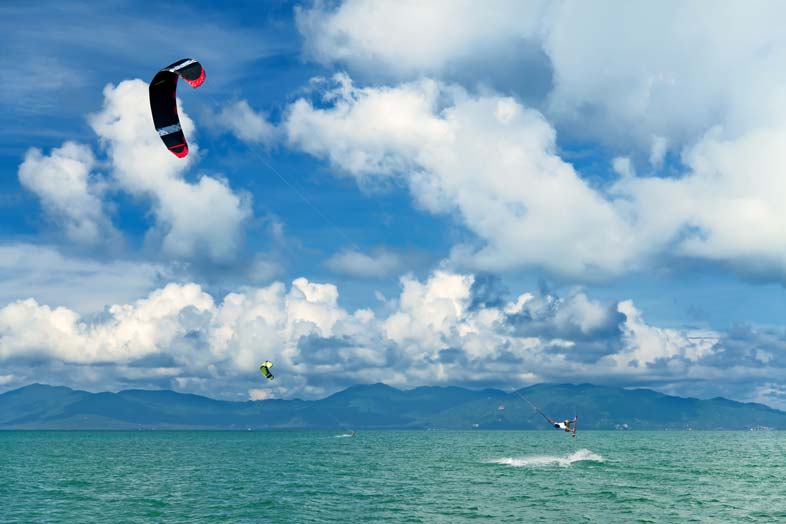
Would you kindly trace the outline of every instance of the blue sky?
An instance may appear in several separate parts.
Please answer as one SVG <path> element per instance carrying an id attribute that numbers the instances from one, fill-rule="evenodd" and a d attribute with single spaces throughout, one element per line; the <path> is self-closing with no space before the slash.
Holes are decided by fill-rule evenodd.
<path id="1" fill-rule="evenodd" d="M 782 98 L 786 41 L 774 23 L 779 7 L 710 9 L 709 3 L 666 3 L 620 10 L 612 4 L 495 1 L 393 4 L 347 0 L 343 2 L 175 3 L 165 11 L 140 2 L 5 4 L 0 8 L 0 112 L 0 282 L 0 389 L 10 389 L 36 381 L 95 390 L 161 386 L 223 398 L 318 397 L 354 383 L 382 381 L 401 387 L 436 384 L 509 388 L 540 381 L 590 382 L 649 387 L 680 395 L 728 397 L 786 408 L 785 351 L 786 184 L 786 100 Z M 149 121 L 145 85 L 158 69 L 182 57 L 197 57 L 207 70 L 207 82 L 196 91 L 181 83 L 178 94 L 192 153 L 184 162 L 166 153 Z M 258 381 L 257 361 L 273 359 L 283 379 L 272 386 Z"/>

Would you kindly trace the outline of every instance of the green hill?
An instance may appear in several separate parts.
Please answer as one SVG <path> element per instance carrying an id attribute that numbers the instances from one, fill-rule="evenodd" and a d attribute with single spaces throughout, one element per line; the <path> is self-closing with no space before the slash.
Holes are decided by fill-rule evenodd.
<path id="1" fill-rule="evenodd" d="M 382 384 L 354 386 L 320 400 L 273 400 L 233 402 L 164 390 L 128 390 L 115 393 L 95 393 L 37 384 L 0 394 L 0 429 L 330 429 L 401 428 L 424 429 L 522 429 L 547 430 L 551 427 L 526 402 L 525 397 L 554 419 L 579 417 L 580 429 L 747 429 L 761 426 L 786 430 L 786 413 L 758 404 L 736 402 L 721 398 L 706 400 L 676 397 L 645 389 L 627 389 L 586 384 L 540 384 L 509 393 L 494 389 L 472 390 L 456 387 L 420 387 L 409 390 L 401 390 Z"/>

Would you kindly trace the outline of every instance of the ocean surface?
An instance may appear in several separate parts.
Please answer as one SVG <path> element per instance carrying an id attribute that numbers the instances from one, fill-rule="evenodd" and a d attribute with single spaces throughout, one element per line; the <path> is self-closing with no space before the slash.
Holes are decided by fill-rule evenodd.
<path id="1" fill-rule="evenodd" d="M 355 522 L 418 523 L 511 522 L 618 523 L 639 522 L 786 522 L 786 432 L 580 432 L 577 438 L 555 431 L 360 431 L 355 438 L 343 432 L 208 432 L 202 431 L 106 432 L 0 431 L 0 523 L 296 523 Z"/>

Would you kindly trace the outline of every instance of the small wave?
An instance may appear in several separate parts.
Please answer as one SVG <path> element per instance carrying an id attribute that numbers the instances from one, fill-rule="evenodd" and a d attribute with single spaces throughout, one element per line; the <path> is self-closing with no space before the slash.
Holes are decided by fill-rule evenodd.
<path id="1" fill-rule="evenodd" d="M 334 438 L 344 438 L 356 436 L 352 434 L 341 434 L 339 435 L 335 435 Z"/>
<path id="2" fill-rule="evenodd" d="M 532 456 L 516 458 L 510 457 L 495 459 L 490 462 L 494 463 L 516 467 L 535 467 L 556 464 L 560 466 L 565 467 L 577 462 L 604 462 L 604 457 L 587 449 L 581 449 L 567 455 L 561 456 Z"/>

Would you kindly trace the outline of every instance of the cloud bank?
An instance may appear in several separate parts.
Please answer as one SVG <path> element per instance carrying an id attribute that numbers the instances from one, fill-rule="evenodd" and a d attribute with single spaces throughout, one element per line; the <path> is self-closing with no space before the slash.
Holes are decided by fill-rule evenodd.
<path id="1" fill-rule="evenodd" d="M 696 339 L 695 333 L 650 325 L 631 301 L 603 303 L 578 290 L 563 297 L 541 292 L 502 298 L 504 291 L 490 299 L 488 278 L 437 269 L 423 281 L 410 276 L 401 277 L 401 292 L 388 312 L 375 312 L 369 309 L 346 310 L 339 305 L 339 289 L 333 284 L 312 282 L 303 278 L 227 294 L 218 302 L 195 283 L 165 285 L 137 301 L 110 306 L 100 315 L 86 318 L 69 308 L 45 305 L 33 299 L 15 301 L 0 309 L 0 360 L 13 377 L 7 380 L 7 387 L 57 375 L 59 383 L 71 383 L 90 389 L 113 389 L 130 386 L 160 386 L 230 398 L 272 396 L 321 396 L 352 384 L 382 381 L 402 388 L 426 384 L 510 387 L 541 381 L 585 381 L 618 384 L 652 385 L 677 391 L 686 380 L 701 382 L 708 393 L 739 383 L 731 393 L 737 398 L 758 398 L 759 388 L 778 389 L 786 362 L 779 356 L 785 343 L 781 335 L 744 327 L 730 333 L 706 332 Z M 258 363 L 267 359 L 275 362 L 277 380 L 267 386 L 258 375 Z"/>

